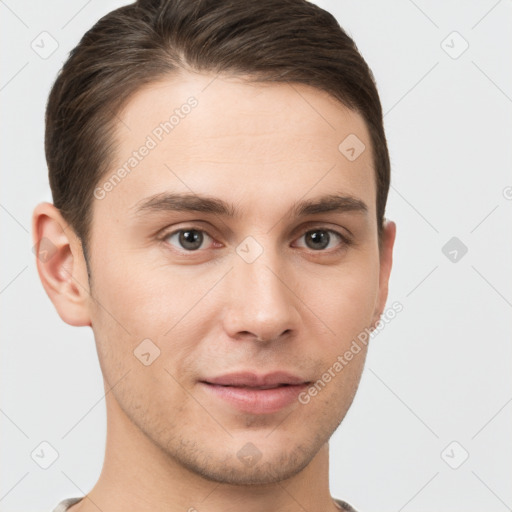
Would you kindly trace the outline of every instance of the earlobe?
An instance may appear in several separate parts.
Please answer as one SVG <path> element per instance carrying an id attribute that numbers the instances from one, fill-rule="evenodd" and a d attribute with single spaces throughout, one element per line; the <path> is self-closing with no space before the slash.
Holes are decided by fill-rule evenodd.
<path id="1" fill-rule="evenodd" d="M 382 246 L 380 250 L 380 261 L 379 284 L 379 293 L 372 321 L 371 328 L 375 328 L 384 310 L 388 295 L 388 285 L 392 266 L 393 254 L 393 249 L 396 236 L 396 224 L 392 221 L 386 220 L 384 224 Z"/>
<path id="2" fill-rule="evenodd" d="M 32 218 L 32 236 L 37 269 L 43 286 L 59 315 L 64 322 L 74 326 L 91 326 L 89 308 L 90 294 L 87 270 L 80 240 L 53 204 L 44 202 L 38 205 L 34 210 Z"/>

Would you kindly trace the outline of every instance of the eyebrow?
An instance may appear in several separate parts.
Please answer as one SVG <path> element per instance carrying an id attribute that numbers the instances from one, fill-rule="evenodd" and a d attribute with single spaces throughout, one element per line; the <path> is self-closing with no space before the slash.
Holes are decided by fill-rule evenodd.
<path id="1" fill-rule="evenodd" d="M 165 192 L 155 195 L 138 202 L 132 209 L 136 216 L 142 216 L 148 213 L 153 213 L 165 211 L 196 212 L 219 215 L 224 217 L 233 218 L 240 216 L 240 211 L 232 204 L 228 203 L 221 199 L 206 195 L 169 193 Z M 293 204 L 289 214 L 299 217 L 316 214 L 334 212 L 338 213 L 351 212 L 368 214 L 368 207 L 363 201 L 350 195 L 343 195 L 329 194 L 310 200 L 302 200 Z"/>

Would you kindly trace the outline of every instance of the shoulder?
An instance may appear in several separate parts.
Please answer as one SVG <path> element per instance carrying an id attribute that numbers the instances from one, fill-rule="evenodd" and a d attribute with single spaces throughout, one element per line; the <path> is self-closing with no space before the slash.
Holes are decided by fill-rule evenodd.
<path id="1" fill-rule="evenodd" d="M 339 505 L 344 512 L 359 512 L 354 508 L 348 503 L 342 500 L 338 499 L 334 499 L 335 503 Z"/>
<path id="2" fill-rule="evenodd" d="M 83 499 L 83 497 L 77 497 L 75 498 L 68 498 L 63 500 L 54 508 L 52 512 L 66 512 L 68 509 L 70 507 L 76 503 Z"/>

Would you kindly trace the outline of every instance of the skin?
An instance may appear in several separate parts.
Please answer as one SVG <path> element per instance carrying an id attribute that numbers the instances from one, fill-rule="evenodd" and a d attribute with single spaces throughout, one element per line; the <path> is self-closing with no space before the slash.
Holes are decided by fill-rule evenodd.
<path id="1" fill-rule="evenodd" d="M 243 413 L 207 392 L 199 380 L 239 370 L 261 373 L 284 370 L 314 382 L 349 348 L 354 337 L 377 322 L 386 304 L 396 226 L 391 220 L 385 223 L 382 247 L 379 252 L 376 216 L 376 188 L 369 133 L 362 118 L 322 91 L 301 84 L 253 84 L 241 78 L 187 73 L 162 79 L 139 90 L 120 113 L 116 135 L 118 146 L 111 172 L 123 164 L 159 123 L 193 95 L 199 103 L 105 198 L 93 200 L 93 220 L 89 250 L 92 281 L 88 282 L 86 265 L 79 239 L 51 203 L 40 203 L 33 212 L 34 243 L 46 236 L 56 247 L 55 254 L 45 262 L 36 260 L 41 282 L 63 321 L 73 326 L 92 326 L 105 386 L 107 413 L 107 438 L 105 460 L 99 480 L 84 500 L 70 508 L 72 512 L 163 511 L 206 510 L 210 512 L 244 511 L 339 511 L 330 495 L 328 481 L 328 440 L 345 416 L 357 390 L 366 355 L 365 346 L 307 405 L 295 402 L 272 414 Z M 240 217 L 230 218 L 208 213 L 160 211 L 138 216 L 133 211 L 145 198 L 165 191 L 216 196 L 240 209 Z M 293 202 L 336 192 L 362 200 L 369 211 L 329 212 L 298 218 L 289 213 Z M 165 228 L 168 233 L 190 227 L 203 231 L 203 245 L 193 252 L 180 244 L 179 235 L 158 239 Z M 353 238 L 349 246 L 332 234 L 327 248 L 315 249 L 306 234 L 315 228 L 323 233 L 330 228 Z M 355 134 L 367 147 L 355 161 L 349 161 L 337 148 L 348 134 Z M 133 353 L 139 344 L 148 337 L 160 350 L 160 356 L 146 367 Z M 250 235 L 264 251 L 250 264 L 235 250 Z M 236 453 L 251 442 L 262 456 L 254 466 L 242 463 Z"/>

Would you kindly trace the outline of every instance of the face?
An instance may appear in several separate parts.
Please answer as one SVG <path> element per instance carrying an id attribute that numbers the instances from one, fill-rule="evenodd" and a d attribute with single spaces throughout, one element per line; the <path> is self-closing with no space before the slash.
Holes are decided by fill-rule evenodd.
<path id="1" fill-rule="evenodd" d="M 237 483 L 270 483 L 296 474 L 314 458 L 343 419 L 356 392 L 367 350 L 363 344 L 349 362 L 345 356 L 355 338 L 376 320 L 385 301 L 387 277 L 379 254 L 375 206 L 376 192 L 369 133 L 362 118 L 321 91 L 296 84 L 254 84 L 238 79 L 188 74 L 156 82 L 136 92 L 119 116 L 115 163 L 96 188 L 89 251 L 93 293 L 88 308 L 105 382 L 111 387 L 109 421 L 129 421 L 169 459 L 213 481 Z M 340 145 L 351 133 L 359 140 L 353 152 Z"/>

